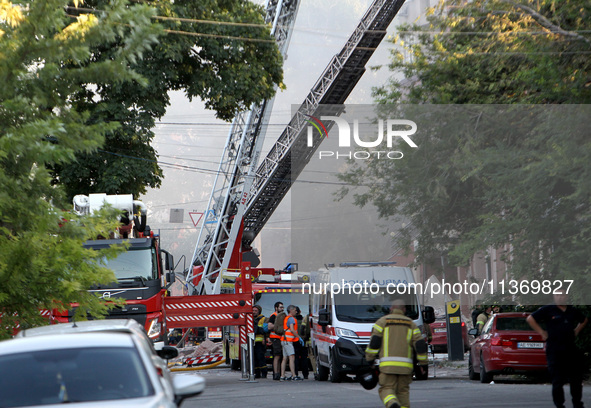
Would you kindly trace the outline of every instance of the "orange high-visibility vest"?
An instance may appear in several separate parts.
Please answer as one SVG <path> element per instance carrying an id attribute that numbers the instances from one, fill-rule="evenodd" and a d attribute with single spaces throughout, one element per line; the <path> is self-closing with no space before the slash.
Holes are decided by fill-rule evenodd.
<path id="1" fill-rule="evenodd" d="M 272 338 L 281 339 L 281 336 L 276 334 L 273 329 L 273 331 L 270 332 L 269 337 Z M 272 316 L 277 316 L 277 312 L 276 311 L 270 315 L 269 320 L 271 317 Z"/>
<path id="2" fill-rule="evenodd" d="M 297 337 L 298 329 L 297 324 L 297 320 L 296 318 L 289 315 L 287 315 L 283 322 L 284 328 L 284 336 L 280 339 L 283 341 L 294 342 L 298 341 L 298 335 Z M 291 317 L 295 320 L 294 327 L 295 333 L 292 333 L 287 323 L 290 317 Z"/>

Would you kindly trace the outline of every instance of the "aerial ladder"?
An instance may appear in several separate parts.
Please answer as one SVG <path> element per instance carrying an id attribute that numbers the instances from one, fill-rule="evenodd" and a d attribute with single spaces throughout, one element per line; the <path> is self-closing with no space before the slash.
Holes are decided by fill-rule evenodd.
<path id="1" fill-rule="evenodd" d="M 270 114 L 273 99 L 251 106 L 248 112 L 238 114 L 233 121 L 216 177 L 198 240 L 204 244 L 196 247 L 192 264 L 200 265 L 202 270 L 212 270 L 224 262 L 224 255 L 233 251 L 236 232 L 231 231 L 232 220 L 241 218 L 244 207 L 239 205 L 242 191 L 249 191 L 252 184 L 257 161 L 262 147 L 263 138 Z M 235 282 L 233 294 L 220 294 L 220 285 L 203 279 L 198 287 L 194 284 L 189 296 L 167 296 L 164 301 L 164 311 L 167 328 L 187 329 L 206 327 L 240 326 L 240 342 L 246 359 L 247 336 L 253 333 L 251 270 L 248 262 L 233 265 L 239 274 Z M 265 22 L 271 25 L 271 35 L 275 38 L 281 55 L 285 58 L 300 0 L 267 0 Z M 193 268 L 189 269 L 186 282 L 193 283 Z M 243 366 L 243 377 L 253 378 L 252 369 L 248 376 Z M 194 296 L 205 294 L 209 296 Z"/>
<path id="2" fill-rule="evenodd" d="M 311 147 L 307 146 L 307 115 L 314 116 L 322 105 L 342 105 L 365 71 L 365 66 L 386 34 L 387 29 L 405 0 L 374 0 L 341 51 L 335 55 L 264 160 L 258 166 L 258 162 L 273 100 L 267 101 L 252 106 L 249 112 L 237 116 L 233 122 L 222 157 L 186 280 L 192 286 L 189 296 L 170 296 L 165 299 L 166 322 L 169 328 L 182 328 L 232 326 L 240 326 L 239 343 L 243 352 L 244 361 L 253 355 L 246 351 L 253 337 L 251 265 L 244 254 L 252 250 L 251 245 L 318 147 L 322 139 L 317 138 Z M 272 32 L 278 42 L 280 51 L 285 56 L 299 2 L 295 0 L 269 0 L 266 21 L 273 23 Z M 239 273 L 233 294 L 223 294 L 221 282 L 226 271 Z M 338 107 L 333 116 L 341 113 Z M 245 368 L 243 364 L 243 378 L 245 378 Z"/>
<path id="3" fill-rule="evenodd" d="M 193 267 L 188 272 L 187 282 L 198 282 L 195 287 L 194 294 L 219 294 L 224 273 L 239 270 L 242 262 L 242 255 L 250 251 L 252 242 L 276 209 L 320 144 L 321 138 L 315 138 L 312 147 L 308 147 L 306 131 L 309 117 L 317 115 L 321 105 L 342 105 L 364 73 L 366 64 L 386 34 L 389 25 L 403 4 L 405 0 L 375 0 L 371 5 L 340 52 L 334 56 L 266 157 L 257 168 L 264 133 L 272 102 L 265 102 L 255 106 L 247 115 L 239 115 L 234 122 L 231 129 L 193 257 Z M 291 34 L 286 32 L 282 46 L 286 47 Z M 331 114 L 335 117 L 341 113 L 338 107 Z M 334 122 L 327 124 L 328 131 Z"/>
<path id="4" fill-rule="evenodd" d="M 220 294 L 220 279 L 211 280 L 212 276 L 220 275 L 221 270 L 240 270 L 239 260 L 230 264 L 230 260 L 241 258 L 231 254 L 239 249 L 241 245 L 234 245 L 237 241 L 246 201 L 254 179 L 256 167 L 260 154 L 274 99 L 274 98 L 258 103 L 253 104 L 248 112 L 239 113 L 233 120 L 215 179 L 191 263 L 196 267 L 190 269 L 186 281 L 193 286 L 193 294 Z M 272 23 L 271 35 L 274 36 L 283 59 L 287 59 L 287 51 L 300 1 L 296 0 L 268 0 L 265 22 Z M 198 279 L 194 281 L 194 270 L 199 272 Z"/>

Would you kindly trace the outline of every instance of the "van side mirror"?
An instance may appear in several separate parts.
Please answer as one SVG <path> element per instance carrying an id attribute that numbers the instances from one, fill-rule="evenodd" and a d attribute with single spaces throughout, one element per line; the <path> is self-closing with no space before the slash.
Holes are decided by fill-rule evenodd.
<path id="1" fill-rule="evenodd" d="M 319 312 L 318 324 L 321 326 L 325 327 L 331 324 L 331 320 L 330 311 L 326 309 L 320 309 Z"/>
<path id="2" fill-rule="evenodd" d="M 432 324 L 435 320 L 435 312 L 433 307 L 429 306 L 425 306 L 423 312 L 423 322 L 427 324 Z"/>

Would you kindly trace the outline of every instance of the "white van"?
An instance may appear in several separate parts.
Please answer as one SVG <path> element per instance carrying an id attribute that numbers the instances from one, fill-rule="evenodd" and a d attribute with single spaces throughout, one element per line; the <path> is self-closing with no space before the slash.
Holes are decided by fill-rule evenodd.
<path id="1" fill-rule="evenodd" d="M 303 291 L 310 294 L 310 299 L 312 317 L 311 332 L 311 347 L 316 359 L 315 379 L 322 381 L 340 382 L 346 374 L 358 375 L 369 369 L 364 357 L 365 349 L 369 343 L 373 324 L 381 317 L 388 314 L 393 300 L 400 298 L 405 300 L 407 307 L 406 315 L 424 332 L 424 324 L 432 323 L 435 319 L 433 307 L 427 306 L 422 309 L 419 299 L 420 290 L 414 289 L 414 277 L 410 268 L 393 266 L 393 263 L 348 263 L 335 267 L 331 267 L 312 274 L 310 284 L 303 284 Z M 417 379 L 426 379 L 428 375 L 427 369 L 422 376 L 418 369 L 415 373 Z"/>

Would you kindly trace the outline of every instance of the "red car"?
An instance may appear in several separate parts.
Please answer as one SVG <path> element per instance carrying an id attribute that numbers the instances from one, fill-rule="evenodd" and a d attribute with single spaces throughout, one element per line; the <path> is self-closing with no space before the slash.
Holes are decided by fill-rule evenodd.
<path id="1" fill-rule="evenodd" d="M 547 365 L 545 351 L 545 343 L 540 335 L 533 330 L 526 320 L 530 313 L 500 313 L 492 316 L 485 325 L 480 335 L 471 346 L 469 360 L 469 379 L 474 380 L 480 379 L 484 383 L 492 382 L 494 374 L 512 374 L 516 373 L 533 374 L 544 374 L 547 370 Z M 475 328 L 468 333 L 472 334 Z"/>
<path id="2" fill-rule="evenodd" d="M 430 324 L 430 328 L 432 336 L 432 339 L 430 343 L 432 349 L 434 353 L 447 353 L 448 346 L 447 339 L 447 334 L 446 319 L 444 318 L 442 319 L 438 319 L 434 322 Z M 470 349 L 470 342 L 466 325 L 462 320 L 461 327 L 462 325 L 462 335 L 464 346 L 464 350 L 467 351 Z"/>

